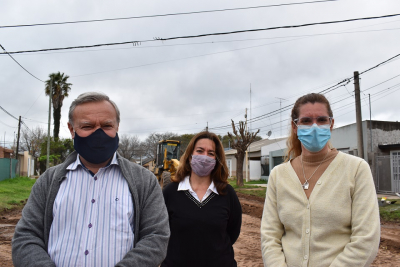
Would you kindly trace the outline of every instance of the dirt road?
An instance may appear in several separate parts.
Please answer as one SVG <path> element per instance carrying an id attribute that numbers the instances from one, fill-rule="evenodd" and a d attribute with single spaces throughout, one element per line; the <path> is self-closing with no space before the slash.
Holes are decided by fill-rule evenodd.
<path id="1" fill-rule="evenodd" d="M 241 234 L 234 246 L 235 252 L 235 257 L 239 266 L 252 267 L 263 267 L 260 246 L 260 234 L 259 232 L 261 220 L 263 204 L 263 199 L 242 194 L 238 194 L 242 205 L 243 213 L 243 220 Z M 384 223 L 381 227 L 381 242 L 378 254 L 372 266 L 377 267 L 387 267 L 400 266 L 400 223 Z M 0 265 L 3 267 L 12 267 L 11 252 L 11 241 L 15 226 L 21 215 L 20 210 L 15 210 L 11 212 L 6 212 L 0 215 Z"/>

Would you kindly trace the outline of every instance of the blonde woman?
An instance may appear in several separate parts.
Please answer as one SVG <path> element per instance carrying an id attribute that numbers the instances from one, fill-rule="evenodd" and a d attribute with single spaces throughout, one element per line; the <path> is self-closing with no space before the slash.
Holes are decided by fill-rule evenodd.
<path id="1" fill-rule="evenodd" d="M 330 147 L 329 142 L 334 122 L 333 115 L 329 102 L 323 95 L 313 93 L 300 97 L 296 102 L 291 113 L 291 132 L 287 142 L 288 146 L 286 162 L 274 168 L 270 175 L 261 226 L 261 243 L 264 266 L 339 266 L 369 266 L 377 254 L 380 238 L 380 221 L 375 188 L 369 166 L 363 159 L 340 152 Z"/>

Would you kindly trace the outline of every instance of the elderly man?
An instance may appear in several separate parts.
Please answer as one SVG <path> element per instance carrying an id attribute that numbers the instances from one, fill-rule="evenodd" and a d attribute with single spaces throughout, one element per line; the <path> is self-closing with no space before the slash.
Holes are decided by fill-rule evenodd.
<path id="1" fill-rule="evenodd" d="M 119 156 L 116 152 L 119 141 L 117 134 L 120 120 L 120 115 L 116 104 L 103 94 L 90 92 L 81 94 L 70 106 L 68 127 L 74 140 L 74 147 L 76 151 L 69 155 L 65 162 L 49 169 L 39 178 L 33 187 L 28 201 L 23 210 L 21 219 L 17 225 L 12 243 L 12 258 L 15 266 L 158 266 L 165 257 L 169 236 L 168 217 L 160 188 L 155 177 L 150 171 Z"/>

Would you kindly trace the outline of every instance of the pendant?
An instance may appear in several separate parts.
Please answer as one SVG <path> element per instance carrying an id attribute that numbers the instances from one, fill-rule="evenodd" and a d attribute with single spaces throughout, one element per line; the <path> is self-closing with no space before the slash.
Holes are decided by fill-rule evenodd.
<path id="1" fill-rule="evenodd" d="M 309 188 L 309 184 L 307 180 L 302 186 L 304 190 L 307 190 Z"/>

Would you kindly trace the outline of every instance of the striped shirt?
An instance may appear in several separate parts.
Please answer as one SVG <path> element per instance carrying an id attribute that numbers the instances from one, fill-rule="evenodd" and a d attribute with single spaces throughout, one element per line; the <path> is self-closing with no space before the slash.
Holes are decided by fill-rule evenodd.
<path id="1" fill-rule="evenodd" d="M 48 253 L 57 266 L 114 266 L 133 248 L 134 240 L 134 208 L 127 182 L 121 173 L 115 153 L 110 164 L 104 168 L 100 168 L 96 174 L 90 173 L 81 163 L 78 155 L 76 161 L 67 167 L 68 171 L 66 178 L 61 184 L 53 206 L 53 220 L 50 231 Z"/>
<path id="2" fill-rule="evenodd" d="M 186 176 L 184 180 L 179 183 L 177 191 L 183 191 L 188 190 L 191 195 L 198 201 L 201 202 L 204 200 L 206 200 L 209 195 L 213 192 L 218 195 L 218 192 L 212 180 L 211 183 L 208 188 L 205 194 L 201 200 L 199 198 L 195 191 L 192 188 L 190 182 L 190 177 L 188 176 Z"/>

